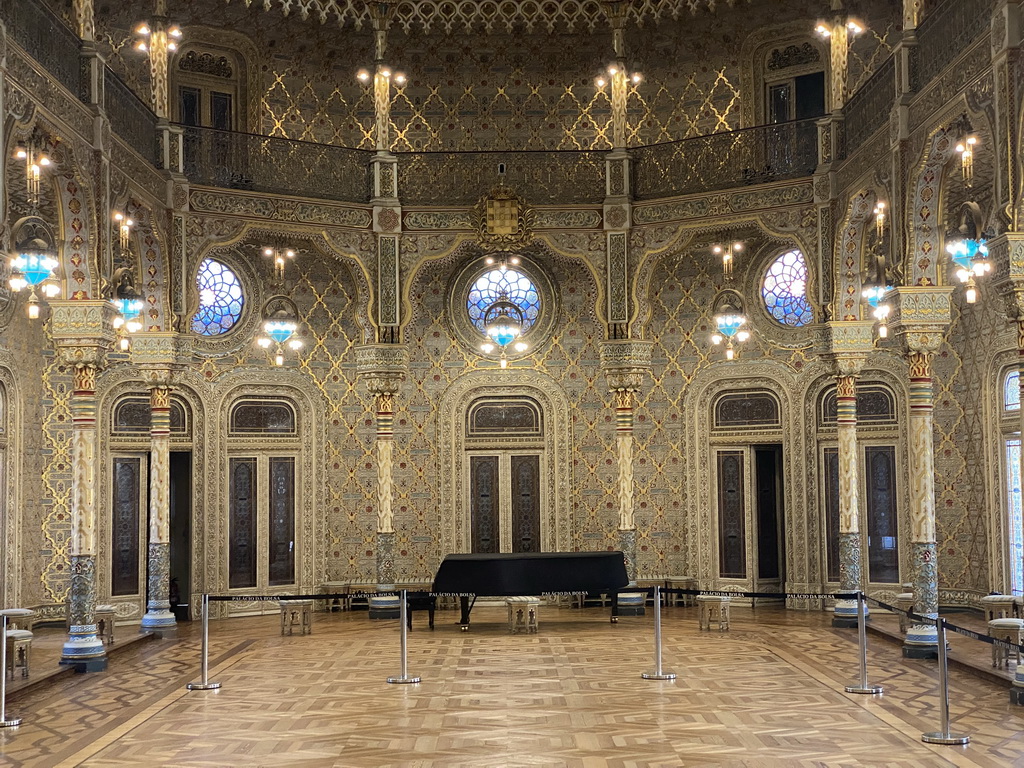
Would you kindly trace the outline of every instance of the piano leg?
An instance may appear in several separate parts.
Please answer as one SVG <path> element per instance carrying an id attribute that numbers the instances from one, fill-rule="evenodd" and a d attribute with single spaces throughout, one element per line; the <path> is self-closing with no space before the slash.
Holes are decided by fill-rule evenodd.
<path id="1" fill-rule="evenodd" d="M 469 619 L 471 607 L 468 596 L 460 596 L 460 610 L 461 608 L 460 627 L 461 631 L 468 631 L 469 625 Z"/>

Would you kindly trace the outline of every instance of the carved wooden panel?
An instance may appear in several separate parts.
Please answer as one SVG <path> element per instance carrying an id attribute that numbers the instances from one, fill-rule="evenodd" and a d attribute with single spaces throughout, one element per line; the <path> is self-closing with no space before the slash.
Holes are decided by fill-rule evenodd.
<path id="1" fill-rule="evenodd" d="M 717 451 L 718 479 L 719 565 L 720 576 L 724 578 L 746 578 L 747 572 L 746 563 L 744 489 L 744 451 Z"/>
<path id="2" fill-rule="evenodd" d="M 540 539 L 540 457 L 537 455 L 511 456 L 512 510 L 512 544 L 513 552 L 541 552 Z"/>
<path id="3" fill-rule="evenodd" d="M 257 578 L 257 561 L 256 556 L 257 534 L 256 485 L 256 458 L 231 458 L 229 464 L 229 588 L 255 587 Z"/>
<path id="4" fill-rule="evenodd" d="M 823 465 L 824 503 L 826 538 L 827 580 L 838 582 L 840 577 L 839 530 L 839 456 L 837 447 L 824 448 L 822 461 Z"/>
<path id="5" fill-rule="evenodd" d="M 898 548 L 898 535 L 896 513 L 896 471 L 894 446 L 869 446 L 865 448 L 867 489 L 866 498 L 866 517 L 868 533 L 868 547 L 869 581 L 878 583 L 899 583 Z"/>
<path id="6" fill-rule="evenodd" d="M 495 553 L 500 551 L 499 518 L 499 497 L 498 456 L 474 456 L 470 458 L 472 552 L 477 553 Z"/>
<path id="7" fill-rule="evenodd" d="M 139 566 L 140 544 L 140 513 L 141 459 L 137 457 L 116 457 L 113 462 L 113 517 L 111 551 L 111 596 L 139 595 L 140 587 Z"/>
<path id="8" fill-rule="evenodd" d="M 270 586 L 295 583 L 295 459 L 291 457 L 271 457 L 269 461 L 270 496 L 269 501 L 270 511 L 268 545 L 268 582 Z"/>

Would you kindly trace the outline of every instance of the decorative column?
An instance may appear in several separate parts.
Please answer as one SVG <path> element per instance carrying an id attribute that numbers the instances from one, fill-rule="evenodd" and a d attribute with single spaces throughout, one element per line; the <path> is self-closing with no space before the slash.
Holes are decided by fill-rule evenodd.
<path id="1" fill-rule="evenodd" d="M 856 379 L 863 368 L 867 355 L 873 347 L 873 321 L 841 321 L 828 323 L 827 330 L 831 346 L 830 356 L 837 376 L 837 434 L 838 454 L 840 591 L 853 592 L 865 588 L 862 573 L 862 539 L 859 527 L 859 463 L 857 433 L 857 408 Z M 857 600 L 837 600 L 832 625 L 838 627 L 855 627 L 857 623 Z"/>
<path id="2" fill-rule="evenodd" d="M 148 43 L 151 81 L 151 106 L 156 116 L 165 120 L 169 119 L 169 58 L 167 16 L 167 0 L 156 0 Z"/>
<path id="3" fill-rule="evenodd" d="M 361 346 L 356 348 L 357 373 L 375 399 L 376 411 L 377 493 L 377 532 L 376 565 L 378 589 L 391 589 L 395 586 L 396 576 L 394 557 L 396 534 L 394 526 L 393 443 L 393 427 L 395 398 L 408 370 L 408 352 L 405 347 L 387 344 Z"/>
<path id="4" fill-rule="evenodd" d="M 96 562 L 96 475 L 97 453 L 96 408 L 96 377 L 104 362 L 104 355 L 116 336 L 112 323 L 116 311 L 110 302 L 90 300 L 52 300 L 51 334 L 61 361 L 73 369 L 71 408 L 73 427 L 72 450 L 71 538 L 69 544 L 70 568 L 69 619 L 69 636 L 63 647 L 60 664 L 72 667 L 81 672 L 102 671 L 107 667 L 105 648 L 97 633 L 95 610 L 97 601 Z"/>
<path id="5" fill-rule="evenodd" d="M 950 321 L 950 299 L 952 288 L 948 286 L 912 286 L 895 289 L 894 318 L 891 324 L 907 355 L 909 366 L 909 395 L 910 509 L 913 580 L 916 612 L 929 617 L 938 617 L 938 574 L 936 554 L 935 476 L 934 471 L 933 384 L 932 358 L 942 342 Z M 937 655 L 937 633 L 934 625 L 914 624 L 908 629 L 902 653 L 907 658 L 930 658 Z"/>
<path id="6" fill-rule="evenodd" d="M 72 5 L 73 17 L 77 34 L 84 41 L 95 41 L 95 35 L 94 4 L 93 0 L 73 0 Z"/>
<path id="7" fill-rule="evenodd" d="M 175 617 L 170 610 L 169 592 L 170 586 L 170 505 L 169 501 L 170 471 L 169 463 L 170 405 L 171 386 L 175 375 L 186 368 L 191 358 L 192 338 L 172 332 L 151 331 L 134 334 L 132 339 L 131 360 L 139 369 L 140 377 L 149 385 L 151 410 L 149 488 L 149 542 L 147 566 L 148 601 L 146 613 L 141 620 L 141 631 L 154 633 L 163 637 L 174 636 L 177 628 Z"/>
<path id="8" fill-rule="evenodd" d="M 603 342 L 601 346 L 601 365 L 610 390 L 615 398 L 616 418 L 617 495 L 619 512 L 618 531 L 619 546 L 624 554 L 627 570 L 631 583 L 637 580 L 636 554 L 637 534 L 635 519 L 633 465 L 633 425 L 635 393 L 639 391 L 645 375 L 649 373 L 653 342 L 623 339 Z"/>

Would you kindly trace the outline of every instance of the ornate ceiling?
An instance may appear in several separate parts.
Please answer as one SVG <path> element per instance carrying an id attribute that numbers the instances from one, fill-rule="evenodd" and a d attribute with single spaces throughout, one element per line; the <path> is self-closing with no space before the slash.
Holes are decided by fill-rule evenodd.
<path id="1" fill-rule="evenodd" d="M 478 32 L 549 31 L 590 31 L 607 29 L 605 6 L 601 0 L 397 0 L 393 24 L 407 32 L 415 31 L 453 33 L 474 31 Z M 359 29 L 370 24 L 370 3 L 365 0 L 263 0 L 262 5 L 266 11 L 279 9 L 286 15 L 293 14 L 325 24 L 330 22 Z M 639 25 L 669 18 L 677 19 L 685 14 L 744 4 L 750 0 L 625 0 L 629 20 Z M 254 0 L 226 0 L 251 7 Z"/>

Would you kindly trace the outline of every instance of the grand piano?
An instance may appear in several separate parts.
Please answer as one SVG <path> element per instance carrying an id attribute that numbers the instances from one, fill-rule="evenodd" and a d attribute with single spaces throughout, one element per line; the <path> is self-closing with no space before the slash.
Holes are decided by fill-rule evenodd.
<path id="1" fill-rule="evenodd" d="M 492 554 L 449 554 L 441 564 L 433 582 L 433 593 L 459 596 L 461 605 L 460 625 L 463 631 L 468 630 L 470 613 L 477 596 L 516 596 L 558 593 L 610 592 L 627 587 L 628 580 L 623 553 L 619 551 L 605 552 L 498 553 Z"/>

